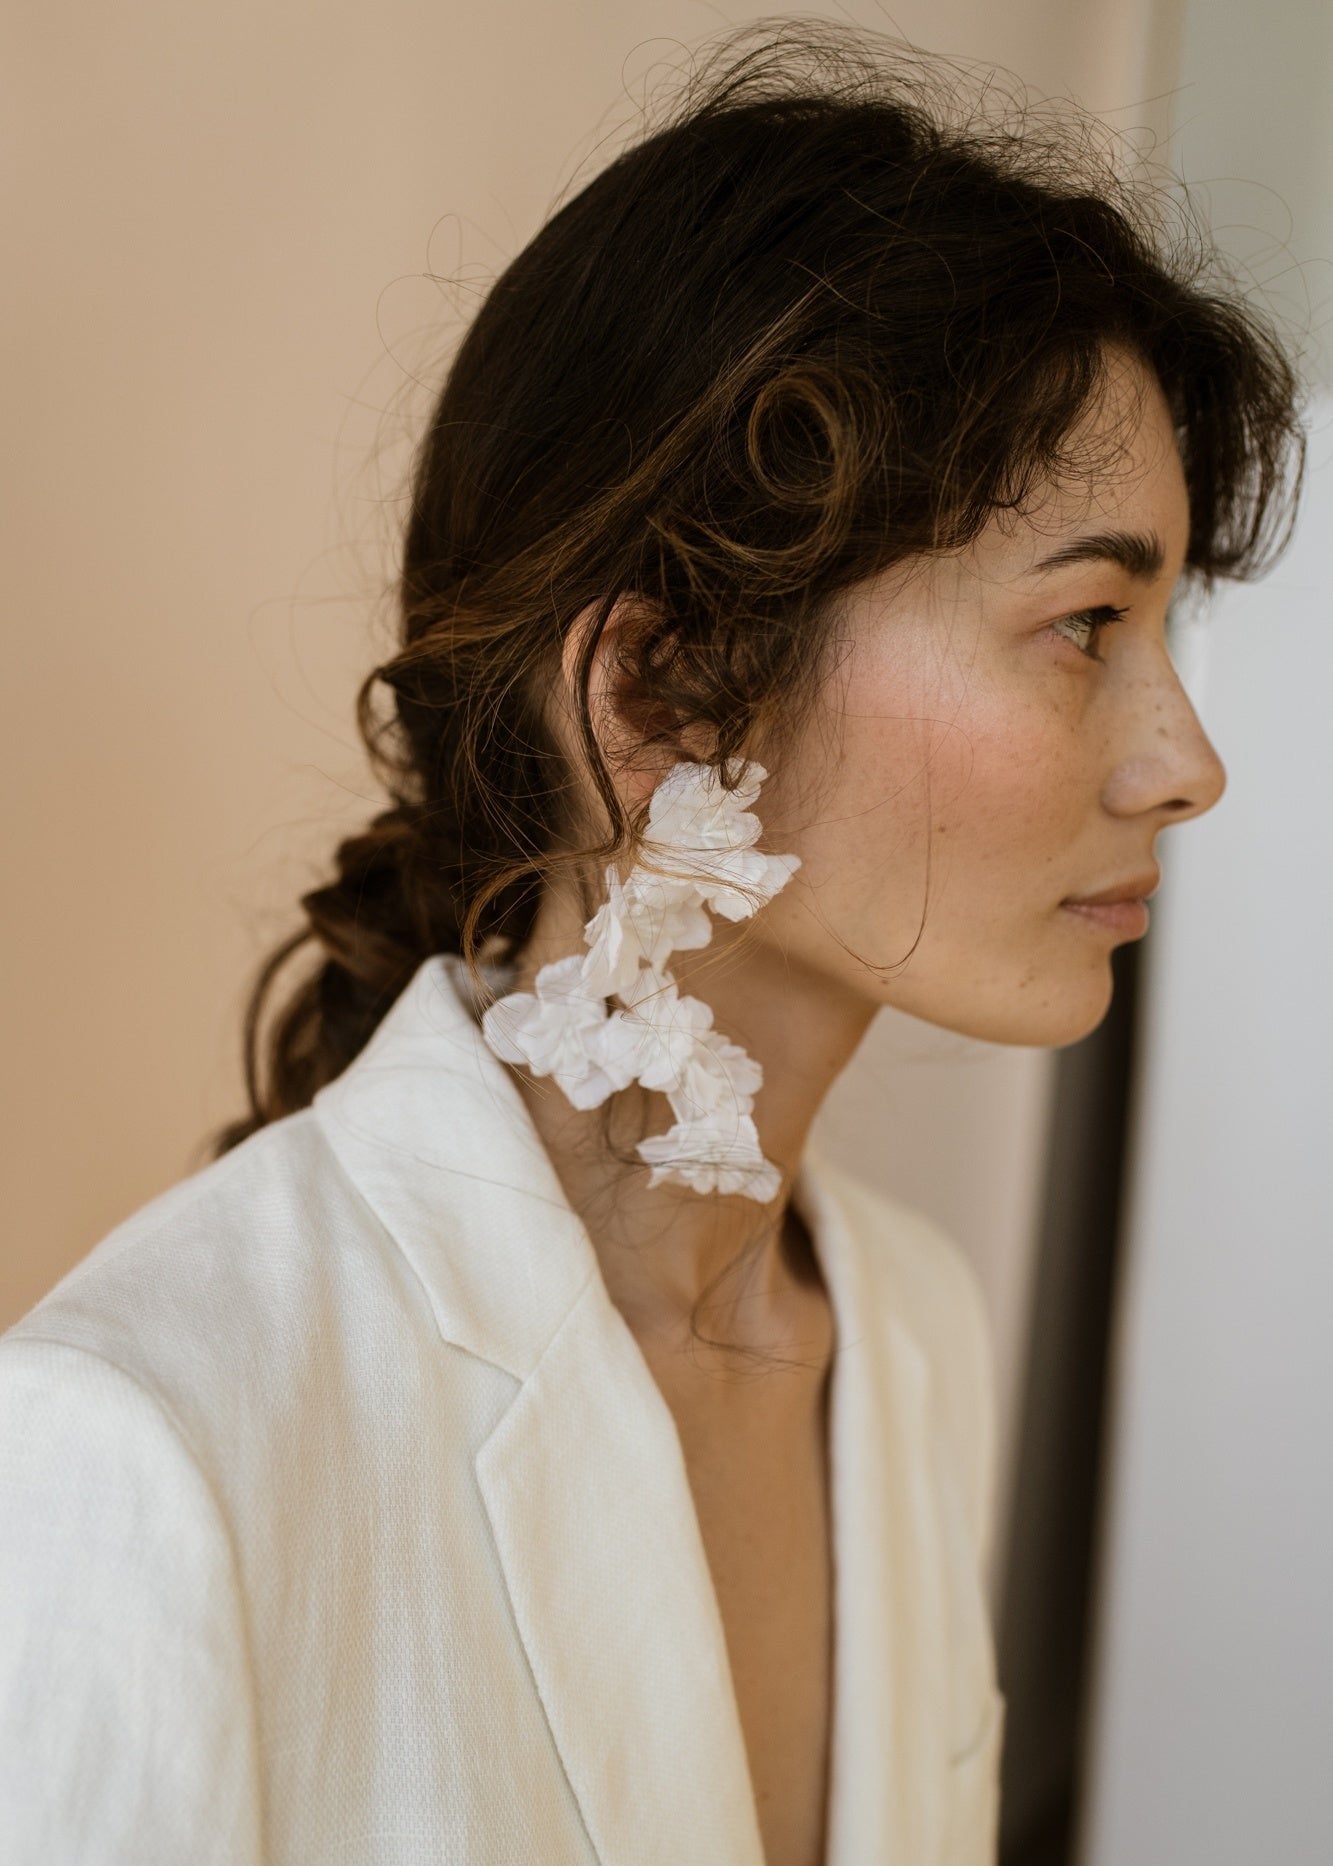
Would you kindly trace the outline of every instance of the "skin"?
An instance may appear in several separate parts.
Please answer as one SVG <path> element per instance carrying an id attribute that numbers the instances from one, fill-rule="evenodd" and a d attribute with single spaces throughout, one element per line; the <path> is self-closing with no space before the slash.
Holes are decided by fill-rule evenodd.
<path id="1" fill-rule="evenodd" d="M 1126 936 L 1063 909 L 1061 902 L 1155 870 L 1159 832 L 1213 808 L 1227 779 L 1166 651 L 1166 609 L 1186 556 L 1189 498 L 1167 406 L 1157 381 L 1126 353 L 1110 352 L 1108 388 L 1079 431 L 1095 468 L 1076 485 L 1046 488 L 1025 513 L 993 520 L 967 552 L 897 567 L 851 590 L 842 639 L 814 716 L 797 743 L 757 755 L 770 773 L 754 808 L 766 827 L 760 847 L 802 857 L 789 885 L 746 923 L 716 920 L 711 945 L 670 960 L 681 989 L 712 1004 L 715 1024 L 761 1062 L 765 1077 L 753 1112 L 765 1156 L 792 1175 L 821 1102 L 884 1004 L 972 1038 L 1021 1046 L 1066 1047 L 1095 1029 L 1111 1004 L 1111 950 Z M 602 1111 L 574 1112 L 551 1081 L 517 1071 L 521 1092 L 599 1255 L 609 1291 L 662 1375 L 681 1384 L 723 1366 L 690 1343 L 689 1311 L 703 1290 L 764 1225 L 767 1239 L 738 1290 L 725 1288 L 705 1316 L 706 1331 L 824 1366 L 830 1346 L 827 1309 L 784 1196 L 771 1205 L 646 1183 L 646 1171 L 606 1163 L 600 1141 Z M 1155 534 L 1165 553 L 1161 574 L 1144 578 L 1107 559 L 1038 572 L 1036 561 L 1076 537 L 1109 529 Z M 530 990 L 539 965 L 582 949 L 583 911 L 576 901 L 547 892 L 516 985 Z M 604 651 L 591 690 L 627 803 L 643 801 L 663 771 L 627 753 Z M 630 1093 L 620 1141 L 667 1129 L 672 1117 L 665 1096 Z M 1098 630 L 1068 618 L 1095 605 L 1128 606 L 1126 619 Z M 573 749 L 569 713 L 553 722 Z"/>

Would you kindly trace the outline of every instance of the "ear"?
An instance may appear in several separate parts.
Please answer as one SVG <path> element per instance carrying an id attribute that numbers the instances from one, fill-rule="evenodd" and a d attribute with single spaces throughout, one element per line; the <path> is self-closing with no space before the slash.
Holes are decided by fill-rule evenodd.
<path id="1" fill-rule="evenodd" d="M 643 598 L 627 595 L 618 598 L 600 635 L 588 679 L 589 708 L 598 743 L 626 807 L 632 811 L 645 802 L 678 757 L 703 757 L 704 731 L 687 726 L 676 735 L 687 749 L 673 750 L 667 745 L 647 740 L 650 732 L 672 723 L 650 693 L 635 685 L 625 666 L 627 642 L 652 616 Z M 578 673 L 580 659 L 601 604 L 588 605 L 573 622 L 563 645 L 561 663 L 566 713 L 577 745 Z"/>

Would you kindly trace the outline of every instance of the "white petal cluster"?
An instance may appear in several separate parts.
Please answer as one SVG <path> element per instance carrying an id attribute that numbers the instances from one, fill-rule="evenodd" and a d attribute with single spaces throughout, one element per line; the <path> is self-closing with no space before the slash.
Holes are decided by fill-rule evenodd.
<path id="1" fill-rule="evenodd" d="M 501 1059 L 553 1077 L 576 1108 L 590 1109 L 633 1081 L 667 1094 L 676 1118 L 671 1130 L 638 1143 L 653 1185 L 672 1179 L 700 1192 L 740 1193 L 767 1203 L 780 1191 L 780 1173 L 762 1154 L 751 1110 L 763 1078 L 761 1065 L 713 1027 L 711 1006 L 681 994 L 665 962 L 673 950 L 702 948 L 712 936 L 709 908 L 734 922 L 753 914 L 786 884 L 801 858 L 763 854 L 754 847 L 762 826 L 749 808 L 768 772 L 758 763 L 748 762 L 734 791 L 726 791 L 713 767 L 680 761 L 658 783 L 651 802 L 642 858 L 622 883 L 613 865 L 605 869 L 607 899 L 584 927 L 585 953 L 547 964 L 537 972 L 534 992 L 512 992 L 491 1005 L 482 1018 L 484 1038 Z"/>

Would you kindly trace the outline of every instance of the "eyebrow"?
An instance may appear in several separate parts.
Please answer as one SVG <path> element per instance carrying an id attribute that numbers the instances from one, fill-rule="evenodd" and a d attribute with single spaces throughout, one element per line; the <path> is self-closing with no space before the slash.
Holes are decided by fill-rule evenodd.
<path id="1" fill-rule="evenodd" d="M 1149 581 L 1161 576 L 1165 563 L 1165 549 L 1157 534 L 1110 530 L 1075 538 L 1054 553 L 1037 561 L 1029 574 L 1037 574 L 1067 565 L 1088 561 L 1109 561 L 1118 565 L 1136 580 Z"/>

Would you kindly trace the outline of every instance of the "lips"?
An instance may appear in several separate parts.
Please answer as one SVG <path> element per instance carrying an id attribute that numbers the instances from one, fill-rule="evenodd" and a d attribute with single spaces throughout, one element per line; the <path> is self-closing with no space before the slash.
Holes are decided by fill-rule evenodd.
<path id="1" fill-rule="evenodd" d="M 1106 905 L 1144 901 L 1152 897 L 1160 886 L 1160 871 L 1153 870 L 1113 885 L 1099 892 L 1077 897 L 1067 897 L 1064 905 Z"/>
<path id="2" fill-rule="evenodd" d="M 1087 925 L 1105 928 L 1132 938 L 1142 937 L 1148 930 L 1149 910 L 1144 900 L 1140 899 L 1094 904 L 1070 901 L 1062 903 L 1061 910 Z"/>

